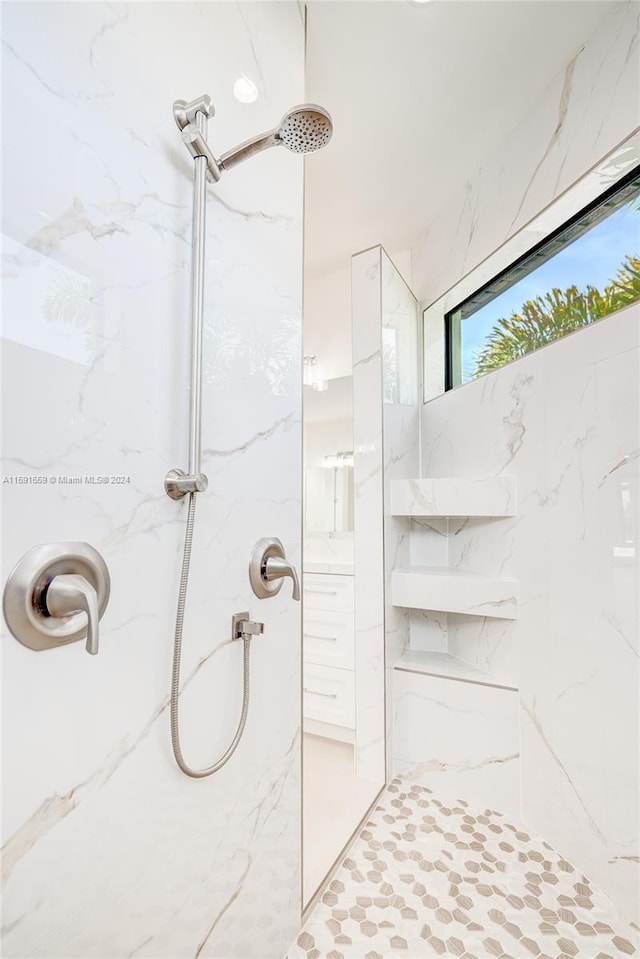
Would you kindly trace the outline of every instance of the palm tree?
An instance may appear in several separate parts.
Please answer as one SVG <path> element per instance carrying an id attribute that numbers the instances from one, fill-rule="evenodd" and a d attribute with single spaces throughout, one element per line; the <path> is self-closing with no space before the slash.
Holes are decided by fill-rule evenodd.
<path id="1" fill-rule="evenodd" d="M 497 321 L 475 361 L 474 377 L 493 371 L 514 360 L 575 330 L 592 323 L 626 306 L 640 298 L 640 257 L 629 255 L 624 260 L 613 279 L 601 291 L 590 285 L 581 292 L 574 284 L 563 291 L 557 288 L 524 303 L 521 310 Z"/>

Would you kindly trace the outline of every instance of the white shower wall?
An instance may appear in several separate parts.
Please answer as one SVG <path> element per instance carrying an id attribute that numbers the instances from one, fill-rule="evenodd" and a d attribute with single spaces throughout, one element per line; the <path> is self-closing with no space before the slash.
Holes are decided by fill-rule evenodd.
<path id="1" fill-rule="evenodd" d="M 410 541 L 405 527 L 389 514 L 390 485 L 394 478 L 417 474 L 419 467 L 419 379 L 418 334 L 419 312 L 417 302 L 396 266 L 383 248 L 377 245 L 352 257 L 352 298 L 354 377 L 354 440 L 355 530 L 354 534 L 356 661 L 361 673 L 360 697 L 357 701 L 359 758 L 369 778 L 380 777 L 385 764 L 388 778 L 391 768 L 393 665 L 409 639 L 410 621 L 408 611 L 391 606 L 389 587 L 392 569 L 408 559 Z"/>
<path id="2" fill-rule="evenodd" d="M 80 643 L 38 654 L 3 636 L 4 955 L 8 957 L 280 957 L 299 926 L 300 902 L 299 743 L 299 611 L 286 584 L 277 598 L 259 602 L 250 591 L 247 568 L 251 548 L 261 536 L 279 536 L 296 566 L 300 567 L 300 435 L 302 162 L 285 151 L 272 151 L 227 174 L 209 193 L 204 355 L 203 454 L 210 490 L 199 498 L 184 646 L 182 712 L 183 748 L 190 764 L 208 764 L 224 751 L 236 725 L 241 701 L 241 649 L 229 642 L 231 614 L 246 609 L 266 627 L 252 647 L 251 703 L 245 736 L 230 764 L 210 780 L 192 781 L 179 774 L 170 752 L 168 702 L 173 627 L 186 509 L 162 492 L 166 469 L 186 466 L 189 357 L 188 299 L 193 168 L 171 114 L 172 100 L 211 93 L 217 109 L 209 133 L 217 153 L 274 124 L 287 107 L 303 100 L 303 12 L 295 3 L 51 3 L 6 4 L 3 11 L 4 176 L 3 477 L 47 478 L 46 484 L 15 481 L 3 484 L 3 575 L 35 543 L 85 539 L 101 551 L 110 568 L 113 594 L 101 625 L 101 652 L 89 658 Z M 233 82 L 246 72 L 261 92 L 256 104 L 242 105 L 232 97 Z M 102 485 L 87 477 L 125 477 L 122 484 Z"/>
<path id="3" fill-rule="evenodd" d="M 519 505 L 514 519 L 453 521 L 449 527 L 447 562 L 461 569 L 520 580 L 520 610 L 517 622 L 448 615 L 446 640 L 449 651 L 488 672 L 494 681 L 520 687 L 519 735 L 513 722 L 502 727 L 519 749 L 498 749 L 477 763 L 482 788 L 483 765 L 491 774 L 491 756 L 520 752 L 522 816 L 525 822 L 545 836 L 608 893 L 626 915 L 637 918 L 640 884 L 638 865 L 638 723 L 640 691 L 638 664 L 638 473 L 640 369 L 638 306 L 634 306 L 516 363 L 425 404 L 422 414 L 422 477 L 515 476 Z M 443 205 L 414 252 L 414 282 L 426 305 L 431 304 L 634 132 L 640 121 L 640 9 L 637 3 L 613 4 L 597 31 L 577 50 L 537 103 L 523 109 L 523 122 Z M 437 756 L 452 767 L 459 758 L 445 735 L 411 743 L 412 762 Z M 460 792 L 465 788 L 460 778 L 449 787 Z"/>
<path id="4" fill-rule="evenodd" d="M 427 476 L 479 477 L 511 474 L 518 479 L 518 505 L 515 517 L 496 520 L 471 519 L 455 525 L 450 538 L 449 565 L 457 569 L 519 580 L 519 613 L 517 622 L 471 616 L 448 616 L 448 648 L 453 654 L 480 667 L 495 679 L 510 681 L 519 688 L 519 738 L 522 819 L 600 886 L 630 919 L 637 919 L 639 890 L 639 766 L 638 531 L 640 527 L 638 452 L 640 445 L 640 309 L 635 305 L 499 370 L 436 399 L 424 406 L 422 436 Z M 475 791 L 456 770 L 448 732 L 436 736 L 435 752 L 451 769 L 441 787 L 472 802 Z M 447 700 L 451 725 L 464 730 L 469 703 Z M 435 742 L 423 734 L 423 758 L 431 757 Z M 515 713 L 510 727 L 517 742 Z M 421 780 L 432 786 L 433 776 Z"/>
<path id="5" fill-rule="evenodd" d="M 635 130 L 640 123 L 640 5 L 636 2 L 612 2 L 597 31 L 568 58 L 564 70 L 558 74 L 535 103 L 522 105 L 522 120 L 503 142 L 496 143 L 494 152 L 478 161 L 478 167 L 453 195 L 444 196 L 438 213 L 425 226 L 424 236 L 413 248 L 413 283 L 416 294 L 430 305 L 594 166 Z"/>

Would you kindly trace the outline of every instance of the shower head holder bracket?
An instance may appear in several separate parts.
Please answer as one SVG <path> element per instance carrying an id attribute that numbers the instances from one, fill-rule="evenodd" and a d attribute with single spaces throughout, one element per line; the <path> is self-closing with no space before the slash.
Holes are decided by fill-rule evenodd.
<path id="1" fill-rule="evenodd" d="M 207 141 L 207 131 L 208 119 L 214 116 L 215 112 L 210 96 L 205 94 L 195 100 L 188 102 L 184 100 L 175 100 L 173 106 L 173 114 L 187 150 L 194 159 L 205 157 L 207 169 L 207 178 L 212 182 L 217 182 L 220 178 L 220 171 L 219 166 Z"/>
<path id="2" fill-rule="evenodd" d="M 196 123 L 198 113 L 204 114 L 206 118 L 212 118 L 215 114 L 215 110 L 210 96 L 205 94 L 194 100 L 189 102 L 182 99 L 174 100 L 173 109 L 173 114 L 179 129 L 183 130 L 191 123 Z"/>
<path id="3" fill-rule="evenodd" d="M 208 486 L 208 479 L 205 473 L 199 472 L 192 474 L 177 468 L 168 471 L 165 477 L 164 487 L 167 495 L 174 500 L 179 500 L 190 493 L 194 493 L 205 492 Z"/>

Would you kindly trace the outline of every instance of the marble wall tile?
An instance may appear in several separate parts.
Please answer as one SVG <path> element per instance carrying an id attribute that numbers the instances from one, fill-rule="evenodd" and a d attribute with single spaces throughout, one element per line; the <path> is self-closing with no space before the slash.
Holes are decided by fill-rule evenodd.
<path id="1" fill-rule="evenodd" d="M 520 780 L 518 726 L 518 695 L 515 691 L 396 670 L 394 689 L 394 775 L 430 788 L 440 797 L 461 798 L 504 811 L 513 816 L 520 811 Z"/>
<path id="2" fill-rule="evenodd" d="M 446 567 L 428 567 L 394 570 L 391 580 L 391 597 L 395 606 L 423 609 L 438 609 L 466 615 L 482 616 L 501 619 L 517 619 L 517 581 L 508 579 L 493 579 L 480 575 Z"/>
<path id="3" fill-rule="evenodd" d="M 416 518 L 411 519 L 409 566 L 433 566 L 440 567 L 448 565 L 449 548 L 448 543 L 448 518 Z M 449 613 L 440 611 L 410 609 L 409 613 L 410 619 L 410 647 L 415 650 L 434 651 L 446 651 L 448 647 L 447 625 Z"/>
<path id="4" fill-rule="evenodd" d="M 453 653 L 520 687 L 520 711 L 523 818 L 575 861 L 633 920 L 638 902 L 638 820 L 639 786 L 638 559 L 640 411 L 640 308 L 635 305 L 424 406 L 421 437 L 434 475 L 496 475 L 508 467 L 518 482 L 518 516 L 489 522 L 469 521 L 449 536 L 450 564 L 519 580 L 519 620 L 513 624 L 448 617 L 448 649 Z"/>
<path id="5" fill-rule="evenodd" d="M 404 517 L 393 517 L 391 506 L 391 489 L 394 481 L 419 475 L 419 400 L 420 394 L 419 371 L 419 313 L 417 300 L 385 250 L 381 250 L 381 288 L 383 367 L 384 555 L 385 634 L 387 675 L 387 717 L 390 724 L 387 734 L 389 743 L 392 735 L 393 665 L 410 644 L 411 612 L 394 605 L 391 586 L 393 570 L 408 565 L 411 551 L 411 521 Z"/>
<path id="6" fill-rule="evenodd" d="M 385 758 L 385 652 L 383 537 L 383 481 L 382 362 L 381 333 L 382 326 L 380 249 L 376 248 L 352 257 L 353 372 L 354 422 L 354 523 L 356 722 L 357 774 L 382 785 L 386 779 Z"/>
<path id="7" fill-rule="evenodd" d="M 6 572 L 34 543 L 86 539 L 103 553 L 112 574 L 112 595 L 101 625 L 101 652 L 94 660 L 77 644 L 37 655 L 4 636 L 4 955 L 85 957 L 160 956 L 279 957 L 298 926 L 300 910 L 299 837 L 300 613 L 287 590 L 267 604 L 255 600 L 245 571 L 253 544 L 262 536 L 277 535 L 300 566 L 300 353 L 302 164 L 284 151 L 271 151 L 209 188 L 203 391 L 203 462 L 210 488 L 199 500 L 185 635 L 181 723 L 188 762 L 209 763 L 227 747 L 241 704 L 241 656 L 229 639 L 231 614 L 245 608 L 265 623 L 265 635 L 253 644 L 251 701 L 247 729 L 236 756 L 217 776 L 197 783 L 179 774 L 170 752 L 168 703 L 173 628 L 186 507 L 165 497 L 162 480 L 169 467 L 186 466 L 189 353 L 188 315 L 192 163 L 180 141 L 171 110 L 173 99 L 211 93 L 217 109 L 209 131 L 217 152 L 273 124 L 288 106 L 303 99 L 303 22 L 295 4 L 117 4 L 36 3 L 13 5 L 3 13 L 3 80 L 5 89 L 3 422 L 4 474 L 34 476 L 124 475 L 131 480 L 122 486 L 57 484 L 3 487 L 3 558 Z M 257 82 L 261 98 L 248 110 L 232 98 L 233 80 L 244 71 Z"/>
<path id="8" fill-rule="evenodd" d="M 368 673 L 371 679 L 365 701 L 371 705 L 366 726 L 361 719 L 361 708 L 358 704 L 356 737 L 359 765 L 371 751 L 378 777 L 382 744 L 390 755 L 389 741 L 392 718 L 392 665 L 409 643 L 410 612 L 391 605 L 390 585 L 392 568 L 408 563 L 410 552 L 409 520 L 391 515 L 390 492 L 392 480 L 416 476 L 419 468 L 419 426 L 418 303 L 386 252 L 378 246 L 352 258 L 352 298 L 353 326 L 355 491 L 356 674 L 358 690 Z M 386 694 L 387 729 L 385 731 L 383 702 Z"/>
<path id="9" fill-rule="evenodd" d="M 391 484 L 391 507 L 394 515 L 420 517 L 487 517 L 516 515 L 516 495 L 513 477 L 504 476 L 493 478 L 427 478 L 396 481 Z"/>
<path id="10" fill-rule="evenodd" d="M 498 681 L 519 686 L 524 818 L 592 875 L 632 918 L 638 903 L 638 751 L 638 454 L 638 311 L 637 306 L 555 344 L 506 368 L 427 403 L 422 416 L 422 477 L 516 476 L 519 508 L 514 518 L 443 520 L 444 528 L 412 528 L 413 562 L 447 565 L 520 580 L 519 622 L 513 623 L 448 614 L 444 624 L 416 612 L 410 644 L 416 649 L 444 649 L 490 673 Z M 475 174 L 441 205 L 413 253 L 415 289 L 427 305 L 442 296 L 634 133 L 640 120 L 640 12 L 637 4 L 611 4 L 598 29 L 572 57 L 536 103 L 524 110 L 521 125 L 478 164 Z M 426 382 L 438 384 L 443 377 L 442 331 L 427 328 Z"/>
<path id="11" fill-rule="evenodd" d="M 621 143 L 637 128 L 640 122 L 640 90 L 637 83 L 640 70 L 640 13 L 637 3 L 613 3 L 595 33 L 572 56 L 535 104 L 523 105 L 523 121 L 491 155 L 481 159 L 474 175 L 453 196 L 443 197 L 440 213 L 431 219 L 413 253 L 415 293 L 426 303 L 433 302 Z M 435 366 L 425 372 L 438 378 L 443 357 L 441 339 L 437 335 L 431 356 Z"/>

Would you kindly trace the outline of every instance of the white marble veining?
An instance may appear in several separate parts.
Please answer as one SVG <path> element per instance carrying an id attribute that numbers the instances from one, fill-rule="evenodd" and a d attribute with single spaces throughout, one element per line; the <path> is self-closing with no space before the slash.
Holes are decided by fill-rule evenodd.
<path id="1" fill-rule="evenodd" d="M 497 682 L 487 673 L 477 667 L 446 652 L 416 650 L 412 648 L 404 652 L 400 659 L 395 662 L 394 669 L 426 675 L 437 676 L 457 681 L 493 686 L 515 690 L 515 687 L 507 687 Z"/>
<path id="2" fill-rule="evenodd" d="M 167 468 L 186 465 L 189 345 L 188 314 L 192 163 L 182 145 L 171 111 L 173 99 L 211 92 L 217 109 L 209 130 L 217 151 L 272 125 L 290 104 L 303 100 L 303 22 L 295 4 L 12 4 L 3 11 L 4 159 L 4 476 L 47 477 L 47 485 L 3 484 L 3 559 L 8 568 L 36 542 L 85 539 L 102 552 L 111 570 L 112 588 L 97 658 L 87 657 L 81 643 L 37 654 L 3 637 L 4 952 L 7 956 L 124 957 L 279 957 L 298 926 L 300 905 L 299 776 L 299 609 L 288 593 L 262 604 L 250 592 L 246 562 L 258 537 L 277 534 L 300 567 L 300 337 L 302 163 L 284 151 L 271 151 L 209 188 L 204 358 L 203 459 L 210 490 L 199 498 L 185 636 L 181 719 L 186 757 L 194 764 L 210 762 L 229 742 L 241 705 L 241 656 L 229 639 L 231 613 L 247 608 L 265 623 L 265 635 L 253 644 L 251 705 L 245 735 L 234 760 L 212 779 L 195 783 L 179 774 L 170 755 L 168 705 L 172 636 L 186 510 L 162 491 Z M 242 70 L 253 76 L 262 96 L 249 110 L 232 98 L 233 81 Z M 89 476 L 124 476 L 123 484 L 97 485 L 84 480 Z"/>
<path id="3" fill-rule="evenodd" d="M 506 469 L 518 479 L 518 516 L 496 520 L 449 521 L 449 564 L 458 569 L 483 569 L 488 575 L 519 580 L 519 617 L 517 623 L 449 615 L 447 623 L 448 652 L 520 688 L 520 712 L 523 818 L 590 874 L 632 920 L 638 905 L 640 855 L 637 812 L 639 803 L 638 532 L 640 525 L 639 451 L 640 447 L 640 307 L 636 304 L 487 376 L 426 404 L 423 413 L 423 447 L 433 473 L 444 475 L 501 475 Z"/>
<path id="4" fill-rule="evenodd" d="M 386 779 L 385 758 L 386 735 L 384 701 L 385 693 L 384 643 L 383 488 L 381 311 L 380 288 L 380 250 L 372 250 L 352 257 L 352 270 L 354 441 L 354 561 L 355 583 L 355 666 L 357 686 L 356 705 L 356 761 L 358 773 L 382 786 Z"/>
<path id="5" fill-rule="evenodd" d="M 615 3 L 587 42 L 580 48 L 534 104 L 525 105 L 521 124 L 488 157 L 480 158 L 475 175 L 452 196 L 443 196 L 440 213 L 431 219 L 413 252 L 414 288 L 424 302 L 432 303 L 558 197 L 634 132 L 640 123 L 638 80 L 640 72 L 640 10 L 636 2 Z M 434 364 L 427 363 L 426 382 L 438 383 L 442 375 L 442 336 L 434 331 L 429 354 Z"/>
<path id="6" fill-rule="evenodd" d="M 517 714 L 519 697 L 516 691 L 401 670 L 397 670 L 395 676 L 395 707 L 393 741 L 394 775 L 400 775 L 406 780 L 424 785 L 444 796 L 455 797 L 506 810 L 512 815 L 520 811 L 520 776 Z"/>
<path id="7" fill-rule="evenodd" d="M 510 237 L 498 248 L 492 251 L 434 302 L 423 311 L 423 326 L 425 377 L 424 397 L 426 401 L 445 392 L 445 317 L 451 311 L 526 254 L 547 237 L 577 215 L 640 164 L 640 132 L 632 135 L 619 144 L 597 164 L 561 195 L 549 197 L 552 202 L 540 213 Z"/>
<path id="8" fill-rule="evenodd" d="M 425 396 L 438 396 L 422 409 L 422 478 L 514 475 L 518 485 L 518 515 L 503 518 L 413 519 L 411 535 L 411 565 L 447 565 L 459 570 L 482 570 L 486 576 L 520 581 L 519 622 L 446 614 L 412 614 L 411 648 L 446 652 L 479 668 L 499 682 L 521 688 L 519 718 L 523 789 L 522 817 L 594 878 L 630 918 L 636 918 L 640 895 L 640 850 L 638 846 L 638 588 L 639 310 L 636 306 L 552 345 L 508 367 L 441 397 L 444 360 L 441 320 L 425 327 Z M 475 175 L 452 196 L 443 197 L 441 213 L 431 220 L 414 252 L 414 286 L 426 304 L 441 299 L 452 308 L 476 287 L 512 260 L 517 235 L 530 246 L 533 231 L 542 235 L 559 224 L 547 218 L 549 203 L 584 205 L 580 192 L 606 157 L 616 155 L 616 165 L 637 162 L 638 96 L 640 13 L 637 3 L 612 3 L 597 32 L 575 54 L 537 102 L 524 111 L 521 125 L 480 162 Z"/>
<path id="9" fill-rule="evenodd" d="M 518 586 L 517 581 L 510 579 L 494 579 L 471 572 L 442 567 L 420 566 L 394 570 L 391 577 L 391 600 L 394 605 L 406 607 L 504 619 L 517 619 Z"/>
<path id="10" fill-rule="evenodd" d="M 447 566 L 449 561 L 448 538 L 448 530 L 449 520 L 445 518 L 431 518 L 413 517 L 403 522 L 408 523 L 409 535 L 409 566 Z M 413 650 L 447 650 L 447 628 L 448 614 L 442 611 L 410 609 L 409 613 L 410 619 L 410 645 Z"/>
<path id="11" fill-rule="evenodd" d="M 518 514 L 512 518 L 448 520 L 444 532 L 435 520 L 412 523 L 412 562 L 483 570 L 488 575 L 520 580 L 519 622 L 480 619 L 449 613 L 443 623 L 417 613 L 411 636 L 413 648 L 442 649 L 521 689 L 522 817 L 592 875 L 629 917 L 638 919 L 640 856 L 638 832 L 638 503 L 638 310 L 637 306 L 424 406 L 422 419 L 423 477 L 513 474 L 518 482 Z M 640 11 L 635 3 L 612 4 L 600 27 L 570 61 L 508 139 L 480 162 L 475 175 L 452 196 L 443 198 L 441 214 L 433 218 L 414 252 L 414 285 L 427 304 L 468 295 L 473 288 L 450 290 L 463 279 L 473 287 L 484 268 L 494 275 L 509 261 L 487 260 L 495 252 L 513 260 L 513 244 L 558 226 L 546 217 L 548 204 L 581 203 L 580 193 L 606 156 L 616 155 L 615 165 L 637 162 L 638 94 Z M 441 315 L 425 327 L 425 396 L 441 394 L 444 363 Z"/>
<path id="12" fill-rule="evenodd" d="M 395 565 L 409 561 L 410 540 L 407 520 L 390 516 L 390 484 L 396 479 L 417 475 L 419 426 L 418 303 L 397 269 L 381 246 L 352 257 L 352 298 L 354 357 L 355 517 L 356 630 L 356 656 L 371 677 L 368 688 L 359 698 L 368 704 L 366 724 L 356 730 L 359 760 L 371 755 L 376 763 L 389 741 L 392 719 L 393 662 L 409 643 L 410 612 L 393 608 L 390 598 L 390 576 Z M 385 655 L 386 659 L 386 732 L 384 726 Z"/>
<path id="13" fill-rule="evenodd" d="M 391 482 L 391 513 L 398 516 L 437 517 L 513 516 L 516 512 L 516 486 L 513 476 L 499 476 L 498 477 L 476 478 L 467 477 L 396 480 Z"/>
<path id="14" fill-rule="evenodd" d="M 411 631 L 411 611 L 393 606 L 391 580 L 394 568 L 410 563 L 410 523 L 406 518 L 392 516 L 390 507 L 391 489 L 394 481 L 417 475 L 419 471 L 419 431 L 420 399 L 419 370 L 419 312 L 417 300 L 395 265 L 382 248 L 381 253 L 381 292 L 383 368 L 383 401 L 384 582 L 384 613 L 386 672 L 387 757 L 388 769 L 392 760 L 393 706 L 395 673 L 390 667 L 409 643 Z"/>

